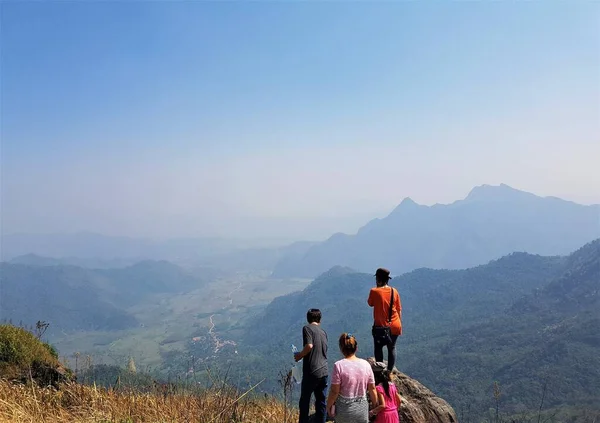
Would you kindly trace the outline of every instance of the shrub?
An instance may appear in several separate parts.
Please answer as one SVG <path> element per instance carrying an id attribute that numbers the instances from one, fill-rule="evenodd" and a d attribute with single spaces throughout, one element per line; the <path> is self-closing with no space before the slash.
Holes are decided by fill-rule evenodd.
<path id="1" fill-rule="evenodd" d="M 22 328 L 4 324 L 0 326 L 0 378 L 12 380 L 25 381 L 32 379 L 43 385 L 52 384 L 70 377 L 70 371 L 62 367 L 58 359 L 58 355 L 54 347 L 37 339 L 32 333 Z"/>
<path id="2" fill-rule="evenodd" d="M 48 343 L 44 343 L 43 345 L 45 346 L 53 357 L 58 360 L 58 352 L 54 346 Z"/>

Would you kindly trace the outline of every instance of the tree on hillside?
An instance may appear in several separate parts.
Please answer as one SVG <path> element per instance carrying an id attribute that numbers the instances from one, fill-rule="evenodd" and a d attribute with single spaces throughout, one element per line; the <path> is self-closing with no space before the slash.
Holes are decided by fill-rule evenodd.
<path id="1" fill-rule="evenodd" d="M 133 357 L 130 357 L 128 362 L 127 369 L 130 373 L 136 373 L 136 366 Z"/>
<path id="2" fill-rule="evenodd" d="M 41 339 L 44 334 L 47 330 L 50 324 L 48 322 L 42 321 L 37 321 L 36 326 L 36 335 L 38 339 Z"/>

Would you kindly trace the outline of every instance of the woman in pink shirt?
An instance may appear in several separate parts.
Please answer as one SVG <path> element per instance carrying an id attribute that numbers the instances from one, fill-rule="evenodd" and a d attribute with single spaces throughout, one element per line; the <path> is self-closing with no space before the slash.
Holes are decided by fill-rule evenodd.
<path id="1" fill-rule="evenodd" d="M 368 393 L 374 406 L 377 406 L 377 396 L 373 371 L 369 363 L 365 360 L 356 357 L 357 345 L 355 337 L 350 334 L 344 333 L 339 337 L 339 346 L 344 358 L 334 364 L 330 390 L 327 403 L 327 409 L 330 416 L 335 416 L 336 423 L 369 423 L 369 404 L 367 398 Z"/>

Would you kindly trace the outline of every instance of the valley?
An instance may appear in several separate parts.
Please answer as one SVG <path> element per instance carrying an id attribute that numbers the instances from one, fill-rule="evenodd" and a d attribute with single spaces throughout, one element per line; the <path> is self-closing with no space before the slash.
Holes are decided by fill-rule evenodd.
<path id="1" fill-rule="evenodd" d="M 141 368 L 157 369 L 161 367 L 165 353 L 185 350 L 197 333 L 205 330 L 216 337 L 209 341 L 215 343 L 218 336 L 219 342 L 232 341 L 228 338 L 231 328 L 244 319 L 263 308 L 276 297 L 303 289 L 311 281 L 300 279 L 271 279 L 267 272 L 240 272 L 232 279 L 220 279 L 207 283 L 205 287 L 180 294 L 156 294 L 125 310 L 140 323 L 137 327 L 125 330 L 111 331 L 78 331 L 62 332 L 51 339 L 53 343 L 68 359 L 77 352 L 92 356 L 96 362 L 123 366 L 131 356 Z"/>

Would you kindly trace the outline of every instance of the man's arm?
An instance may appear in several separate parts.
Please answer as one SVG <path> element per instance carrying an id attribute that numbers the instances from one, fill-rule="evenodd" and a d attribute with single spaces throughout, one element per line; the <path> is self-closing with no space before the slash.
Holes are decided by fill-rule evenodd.
<path id="1" fill-rule="evenodd" d="M 372 297 L 373 297 L 373 291 L 371 290 L 369 294 L 369 296 L 367 302 L 369 306 L 373 307 L 374 305 Z"/>
<path id="2" fill-rule="evenodd" d="M 306 344 L 302 350 L 294 355 L 295 361 L 297 362 L 304 358 L 305 356 L 309 354 L 313 347 L 313 344 Z"/>
<path id="3" fill-rule="evenodd" d="M 313 347 L 313 343 L 312 332 L 305 327 L 303 329 L 303 338 L 304 348 L 300 351 L 294 355 L 295 361 L 297 362 L 299 361 L 307 355 L 309 354 Z"/>

